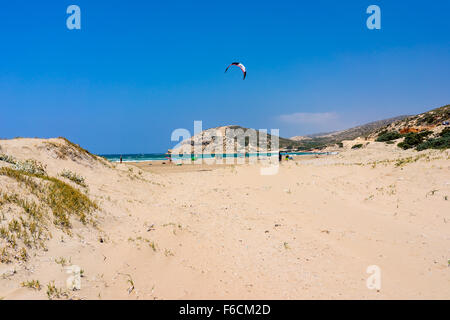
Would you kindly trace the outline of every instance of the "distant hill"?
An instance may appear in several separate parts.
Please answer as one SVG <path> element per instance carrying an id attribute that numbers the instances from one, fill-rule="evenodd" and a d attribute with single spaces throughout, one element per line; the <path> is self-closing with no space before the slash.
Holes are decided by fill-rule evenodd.
<path id="1" fill-rule="evenodd" d="M 394 122 L 408 118 L 410 116 L 404 115 L 372 122 L 344 130 L 324 133 L 319 133 L 310 135 L 302 136 L 294 136 L 289 139 L 296 141 L 300 144 L 300 149 L 322 148 L 326 146 L 338 143 L 344 140 L 351 140 L 355 139 L 359 137 L 365 137 L 369 135 L 373 132 Z"/>
<path id="2" fill-rule="evenodd" d="M 271 143 L 272 135 L 266 134 L 267 147 L 259 142 L 260 131 L 246 128 L 236 125 L 230 125 L 228 126 L 222 126 L 208 129 L 181 142 L 179 147 L 169 151 L 173 153 L 194 153 L 194 145 L 201 145 L 201 152 L 206 153 L 227 152 L 227 148 L 231 148 L 234 152 L 252 152 L 267 151 L 272 149 Z M 284 138 L 279 137 L 279 149 L 295 149 L 301 147 L 299 142 Z M 240 140 L 228 135 L 231 130 L 241 130 L 241 132 L 248 136 L 253 133 L 256 137 L 255 141 L 247 137 Z M 222 136 L 222 140 L 218 136 Z"/>
<path id="3" fill-rule="evenodd" d="M 374 140 L 381 131 L 398 131 L 407 132 L 408 130 L 415 131 L 427 130 L 438 131 L 444 121 L 450 121 L 450 105 L 446 105 L 417 115 L 404 115 L 368 123 L 363 125 L 344 130 L 326 133 L 319 133 L 310 135 L 290 137 L 290 139 L 297 141 L 300 145 L 300 149 L 322 148 L 326 146 L 342 142 L 344 140 L 352 140 L 361 137 L 370 140 Z"/>
<path id="4" fill-rule="evenodd" d="M 401 133 L 409 131 L 413 132 L 416 131 L 430 130 L 433 131 L 440 131 L 444 125 L 442 123 L 450 121 L 450 105 L 446 105 L 417 115 L 407 117 L 391 123 L 385 126 L 379 128 L 373 131 L 369 136 L 369 138 L 375 138 L 380 132 L 385 131 L 396 131 Z"/>

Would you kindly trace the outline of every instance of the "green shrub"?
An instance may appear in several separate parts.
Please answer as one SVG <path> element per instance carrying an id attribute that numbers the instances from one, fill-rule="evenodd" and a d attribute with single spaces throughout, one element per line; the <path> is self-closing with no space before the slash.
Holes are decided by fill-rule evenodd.
<path id="1" fill-rule="evenodd" d="M 350 148 L 353 149 L 358 149 L 362 147 L 364 145 L 362 144 L 358 144 L 354 145 Z"/>
<path id="2" fill-rule="evenodd" d="M 450 148 L 450 134 L 449 134 L 445 136 L 441 136 L 438 138 L 430 139 L 427 141 L 419 144 L 416 148 L 417 151 L 421 151 L 427 149 L 445 149 Z"/>
<path id="3" fill-rule="evenodd" d="M 422 123 L 431 124 L 437 120 L 437 117 L 432 114 L 428 114 L 426 115 L 422 118 L 420 122 Z"/>
<path id="4" fill-rule="evenodd" d="M 450 127 L 446 127 L 444 130 L 443 129 L 439 135 L 441 137 L 450 137 Z"/>
<path id="5" fill-rule="evenodd" d="M 401 138 L 402 136 L 401 134 L 395 131 L 389 131 L 391 132 L 386 131 L 382 131 L 378 136 L 376 140 L 378 142 L 385 142 L 395 140 Z"/>
<path id="6" fill-rule="evenodd" d="M 405 137 L 404 141 L 398 144 L 397 146 L 405 150 L 416 147 L 423 142 L 426 137 L 432 133 L 431 131 L 422 131 L 424 132 L 414 133 L 408 133 Z"/>

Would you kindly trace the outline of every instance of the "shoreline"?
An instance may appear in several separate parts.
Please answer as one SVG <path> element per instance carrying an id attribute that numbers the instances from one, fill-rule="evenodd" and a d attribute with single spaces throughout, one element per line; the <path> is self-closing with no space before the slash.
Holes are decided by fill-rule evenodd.
<path id="1" fill-rule="evenodd" d="M 164 154 L 160 153 L 148 154 L 122 154 L 122 157 L 132 157 L 136 158 L 140 156 L 142 157 L 154 155 L 167 155 L 167 157 L 161 158 L 161 157 L 153 159 L 123 159 L 122 162 L 138 162 L 161 161 L 189 161 L 193 157 L 197 159 L 223 159 L 252 158 L 252 159 L 256 157 L 260 159 L 257 160 L 263 160 L 272 157 L 278 157 L 278 152 L 274 153 L 245 153 L 225 154 L 219 155 L 207 153 L 208 154 L 201 154 L 201 158 L 197 155 L 193 154 L 188 154 L 181 156 L 171 158 L 171 153 Z M 294 156 L 326 155 L 334 155 L 339 153 L 339 151 L 311 152 L 290 152 L 282 151 L 280 152 L 284 157 L 285 155 Z M 104 158 L 113 163 L 117 163 L 120 162 L 120 154 L 110 154 L 106 155 L 98 155 Z"/>

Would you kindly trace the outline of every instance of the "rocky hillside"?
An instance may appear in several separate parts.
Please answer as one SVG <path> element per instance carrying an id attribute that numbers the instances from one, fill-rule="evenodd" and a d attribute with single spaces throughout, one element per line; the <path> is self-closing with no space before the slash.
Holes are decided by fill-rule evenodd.
<path id="1" fill-rule="evenodd" d="M 383 142 L 389 144 L 393 144 L 402 149 L 414 149 L 418 151 L 429 149 L 438 149 L 442 150 L 450 148 L 450 104 L 418 115 L 409 117 L 405 119 L 397 121 L 381 128 L 371 133 L 366 139 L 379 142 Z"/>
<path id="2" fill-rule="evenodd" d="M 438 137 L 440 133 L 450 120 L 450 105 L 446 105 L 414 116 L 408 116 L 404 115 L 373 122 L 363 125 L 340 131 L 325 133 L 321 133 L 304 136 L 295 136 L 290 138 L 298 143 L 299 149 L 304 149 L 321 148 L 332 145 L 339 144 L 343 141 L 352 140 L 359 138 L 366 140 L 374 140 L 378 139 L 379 134 L 385 132 L 396 132 L 402 135 L 409 133 L 417 133 L 423 131 L 430 131 L 435 134 L 429 137 Z"/>
<path id="3" fill-rule="evenodd" d="M 207 129 L 198 134 L 193 136 L 189 139 L 182 141 L 179 146 L 170 151 L 174 154 L 181 153 L 196 153 L 194 150 L 194 145 L 199 145 L 202 153 L 227 153 L 262 152 L 267 151 L 272 149 L 272 135 L 261 133 L 257 130 L 250 129 L 235 125 L 231 125 Z M 283 149 L 288 148 L 296 148 L 300 146 L 299 142 L 284 138 L 279 137 L 279 148 Z M 267 144 L 262 143 L 261 136 L 266 138 Z"/>
<path id="4" fill-rule="evenodd" d="M 326 133 L 320 133 L 311 135 L 303 136 L 298 136 L 292 137 L 289 139 L 300 142 L 301 148 L 320 148 L 324 146 L 338 143 L 344 140 L 351 140 L 355 139 L 359 137 L 365 137 L 385 126 L 398 121 L 408 118 L 408 116 L 404 115 L 372 122 L 344 130 Z"/>
<path id="5" fill-rule="evenodd" d="M 367 137 L 370 139 L 375 139 L 381 132 L 386 131 L 393 131 L 397 132 L 401 134 L 405 134 L 410 132 L 415 133 L 422 131 L 429 130 L 435 132 L 440 132 L 444 127 L 449 126 L 450 116 L 450 105 L 446 105 L 414 116 L 410 116 L 391 123 L 371 132 L 371 134 Z"/>

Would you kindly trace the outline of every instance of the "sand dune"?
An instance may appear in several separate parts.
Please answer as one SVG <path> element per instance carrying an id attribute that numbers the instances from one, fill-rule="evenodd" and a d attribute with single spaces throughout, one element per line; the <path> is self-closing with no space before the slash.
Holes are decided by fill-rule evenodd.
<path id="1" fill-rule="evenodd" d="M 97 204 L 99 209 L 94 212 L 95 224 L 82 224 L 73 216 L 70 233 L 52 224 L 48 224 L 52 237 L 46 241 L 46 249 L 29 249 L 27 260 L 0 264 L 0 299 L 47 299 L 48 283 L 54 283 L 60 294 L 50 294 L 51 298 L 94 299 L 378 299 L 450 298 L 450 199 L 450 170 L 449 151 L 403 151 L 393 145 L 372 142 L 360 150 L 349 149 L 354 142 L 347 142 L 339 154 L 316 157 L 297 157 L 294 161 L 282 162 L 278 175 L 261 176 L 258 164 L 219 166 L 175 166 L 150 163 L 112 165 L 81 152 L 63 140 L 15 139 L 0 141 L 0 152 L 21 161 L 31 158 L 45 164 L 47 174 L 62 180 L 81 191 Z M 67 274 L 62 264 L 79 265 L 83 270 L 81 291 L 68 291 L 66 287 Z M 1 193 L 15 192 L 24 197 L 31 197 L 25 187 L 10 177 L 0 175 Z M 375 264 L 381 269 L 381 290 L 368 290 L 366 268 Z M 86 189 L 58 175 L 68 169 L 85 178 Z M 5 226 L 18 209 L 4 204 L 1 208 L 4 217 L 0 223 Z M 37 290 L 24 287 L 20 283 L 37 279 L 43 288 Z M 0 161 L 0 167 L 14 167 L 11 163 Z M 9 245 L 2 239 L 0 247 Z"/>

